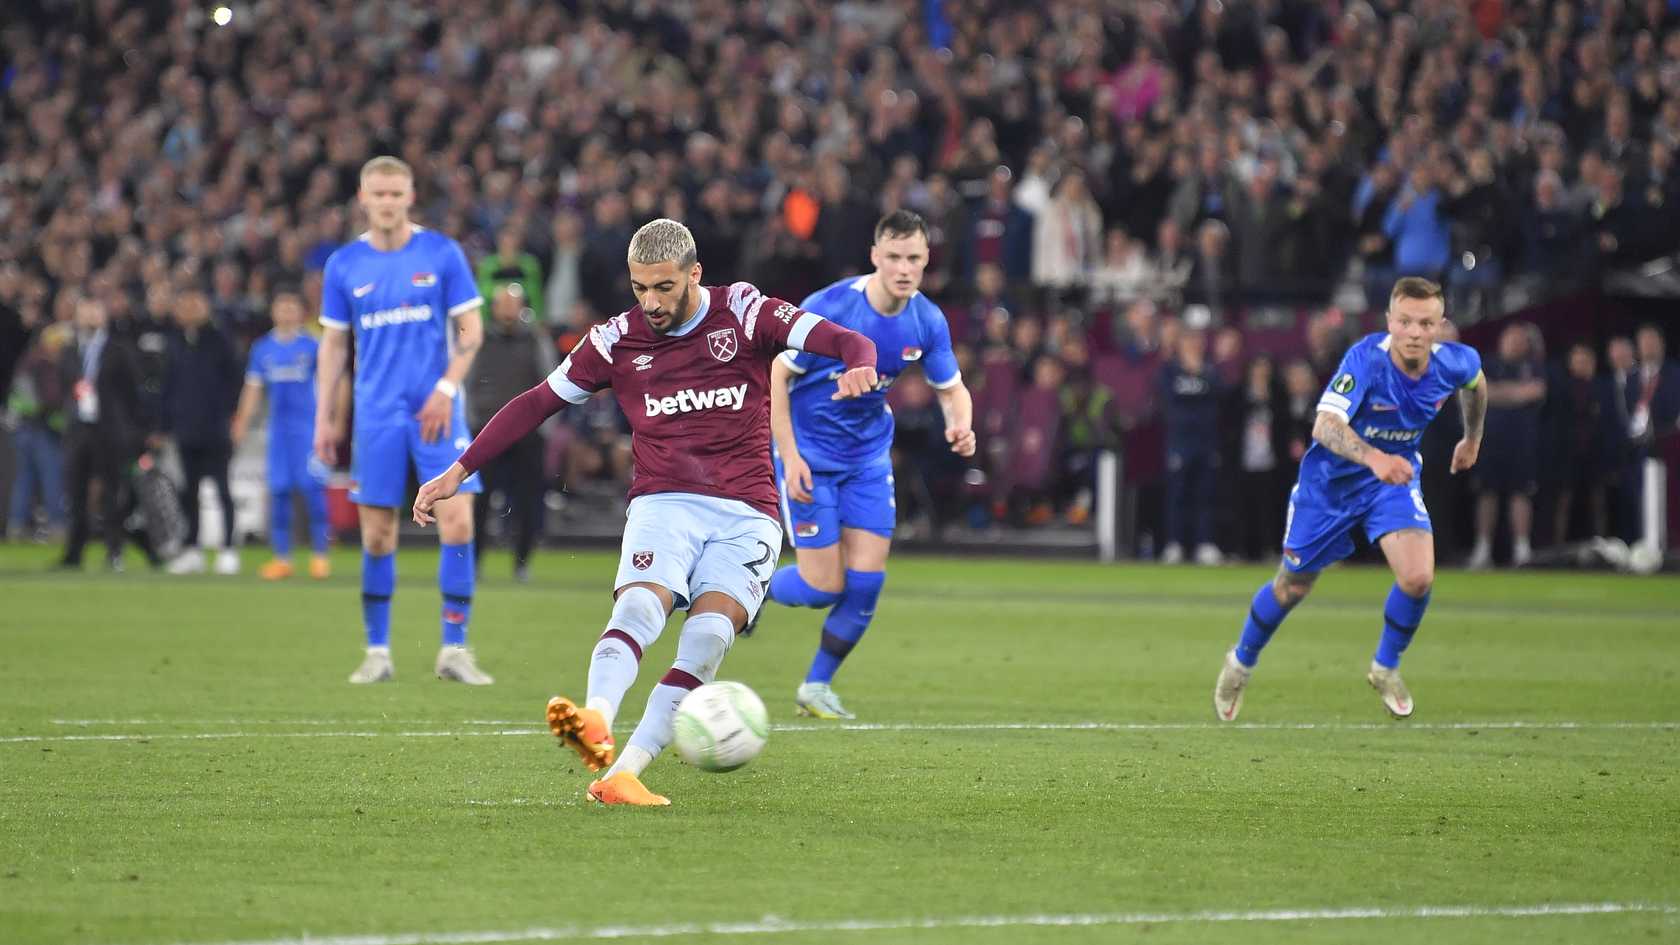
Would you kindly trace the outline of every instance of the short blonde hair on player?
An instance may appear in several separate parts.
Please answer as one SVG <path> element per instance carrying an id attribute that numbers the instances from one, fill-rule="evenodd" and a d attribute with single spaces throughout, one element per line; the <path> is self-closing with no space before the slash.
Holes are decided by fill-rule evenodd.
<path id="1" fill-rule="evenodd" d="M 382 155 L 371 159 L 364 164 L 360 172 L 360 179 L 364 180 L 371 175 L 379 174 L 392 175 L 400 175 L 413 180 L 414 176 L 411 166 L 396 156 Z"/>
<path id="2" fill-rule="evenodd" d="M 628 252 L 628 262 L 638 265 L 654 265 L 665 262 L 675 262 L 679 269 L 687 269 L 697 262 L 697 247 L 691 232 L 680 222 L 666 218 L 658 218 L 644 225 L 635 233 L 630 242 Z"/>

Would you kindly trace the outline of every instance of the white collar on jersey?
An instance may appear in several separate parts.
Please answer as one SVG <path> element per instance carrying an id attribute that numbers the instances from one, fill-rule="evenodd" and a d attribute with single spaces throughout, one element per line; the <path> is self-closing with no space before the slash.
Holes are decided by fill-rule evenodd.
<path id="1" fill-rule="evenodd" d="M 1392 342 L 1392 335 L 1388 334 L 1379 344 L 1379 349 L 1385 352 L 1390 350 Z M 1432 353 L 1438 353 L 1443 346 L 1439 343 L 1432 343 L 1431 350 Z"/>
<path id="2" fill-rule="evenodd" d="M 411 236 L 416 235 L 424 231 L 426 228 L 419 224 L 411 222 L 409 225 Z M 364 232 L 357 237 L 358 241 L 371 243 L 372 231 L 364 231 Z"/>
<path id="3" fill-rule="evenodd" d="M 700 286 L 700 304 L 694 316 L 680 326 L 667 333 L 671 337 L 680 337 L 688 334 L 697 328 L 709 312 L 710 298 L 710 292 L 706 287 Z"/>

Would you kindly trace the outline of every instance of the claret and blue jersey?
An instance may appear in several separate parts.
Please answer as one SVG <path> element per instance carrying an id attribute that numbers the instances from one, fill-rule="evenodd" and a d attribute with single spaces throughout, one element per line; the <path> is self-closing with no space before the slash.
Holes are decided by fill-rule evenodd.
<path id="1" fill-rule="evenodd" d="M 885 391 L 910 365 L 919 364 L 931 386 L 945 390 L 962 382 L 944 316 L 939 307 L 917 292 L 897 315 L 883 315 L 870 304 L 865 289 L 871 275 L 843 279 L 807 297 L 800 306 L 870 338 L 877 350 L 877 389 L 858 398 L 833 400 L 844 367 L 840 362 L 808 353 L 789 352 L 782 356 L 795 375 L 789 386 L 789 408 L 798 451 L 813 472 L 812 503 L 789 499 L 783 482 L 789 531 L 796 548 L 828 547 L 839 540 L 841 527 L 860 528 L 890 537 L 897 520 L 890 455 L 895 427 Z M 778 480 L 784 478 L 778 459 Z"/>
<path id="2" fill-rule="evenodd" d="M 1431 529 L 1418 481 L 1422 460 L 1416 451 L 1425 429 L 1456 390 L 1474 385 L 1481 372 L 1481 358 L 1474 348 L 1455 342 L 1436 343 L 1421 378 L 1408 377 L 1393 361 L 1387 332 L 1363 337 L 1348 350 L 1317 407 L 1347 421 L 1354 433 L 1376 449 L 1411 460 L 1415 472 L 1410 484 L 1384 484 L 1364 465 L 1342 457 L 1314 441 L 1302 459 L 1298 482 L 1291 497 L 1284 543 L 1285 565 L 1294 571 L 1315 572 L 1353 552 L 1350 529 L 1362 523 L 1370 541 L 1401 528 Z"/>
<path id="3" fill-rule="evenodd" d="M 423 443 L 416 417 L 451 361 L 452 318 L 474 311 L 483 302 L 461 246 L 443 234 L 415 225 L 403 247 L 389 252 L 376 249 L 367 234 L 332 253 L 325 268 L 320 321 L 325 327 L 352 332 L 356 351 L 354 374 L 353 501 L 366 505 L 395 506 L 403 503 L 410 458 L 421 482 L 445 470 L 470 441 L 461 397 L 456 398 L 451 428 L 438 442 Z M 476 475 L 463 484 L 463 492 L 479 491 Z"/>

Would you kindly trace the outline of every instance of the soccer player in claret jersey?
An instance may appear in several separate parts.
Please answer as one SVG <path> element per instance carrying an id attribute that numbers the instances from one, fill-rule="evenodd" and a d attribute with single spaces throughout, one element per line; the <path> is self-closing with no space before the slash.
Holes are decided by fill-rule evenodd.
<path id="1" fill-rule="evenodd" d="M 878 352 L 876 389 L 860 398 L 840 400 L 832 398 L 841 365 L 809 352 L 787 352 L 771 366 L 772 433 L 777 450 L 778 472 L 798 564 L 778 569 L 771 582 L 769 596 L 782 605 L 829 608 L 817 651 L 794 698 L 799 713 L 825 719 L 853 719 L 831 687 L 836 671 L 867 630 L 884 583 L 886 561 L 896 520 L 891 457 L 895 426 L 885 393 L 897 376 L 917 362 L 935 391 L 946 423 L 945 438 L 957 455 L 972 456 L 977 442 L 971 428 L 972 400 L 961 379 L 943 312 L 918 290 L 929 256 L 928 227 L 918 214 L 900 209 L 880 219 L 871 251 L 875 272 L 839 281 L 803 300 L 802 307 L 871 338 Z"/>
<path id="2" fill-rule="evenodd" d="M 265 580 L 281 580 L 294 573 L 291 560 L 292 500 L 299 493 L 306 501 L 312 552 L 308 573 L 318 580 L 331 575 L 327 552 L 329 532 L 322 467 L 314 460 L 311 441 L 316 417 L 315 377 L 318 345 L 316 338 L 301 330 L 304 317 L 303 301 L 295 291 L 283 290 L 275 294 L 270 308 L 274 329 L 253 344 L 248 361 L 246 381 L 232 425 L 232 439 L 236 446 L 242 441 L 266 391 L 269 403 L 267 474 L 271 505 L 270 541 L 274 556 L 259 572 Z"/>
<path id="3" fill-rule="evenodd" d="M 413 172 L 394 157 L 377 157 L 362 168 L 359 201 L 370 218 L 371 230 L 332 253 L 325 267 L 320 322 L 324 329 L 318 356 L 315 449 L 324 462 L 334 465 L 343 424 L 332 395 L 346 367 L 347 332 L 355 332 L 354 413 L 351 501 L 357 504 L 363 548 L 363 615 L 367 650 L 349 682 L 363 684 L 392 679 L 394 670 L 389 643 L 391 599 L 395 588 L 396 511 L 404 501 L 411 464 L 422 481 L 438 476 L 470 441 L 459 389 L 482 342 L 481 298 L 464 253 L 453 239 L 410 222 L 408 212 L 414 201 Z M 442 595 L 441 646 L 434 666 L 438 678 L 485 686 L 494 680 L 479 669 L 466 643 L 475 579 L 471 495 L 465 495 L 437 505 L 441 551 L 438 579 Z M 477 476 L 461 483 L 462 494 L 481 491 Z"/>
<path id="4" fill-rule="evenodd" d="M 1401 656 L 1417 631 L 1430 599 L 1435 557 L 1430 518 L 1420 489 L 1418 445 L 1424 431 L 1449 396 L 1458 391 L 1466 431 L 1452 453 L 1451 470 L 1455 474 L 1472 468 L 1478 457 L 1488 399 L 1477 351 L 1464 344 L 1436 341 L 1445 313 L 1440 286 L 1422 278 L 1406 277 L 1394 284 L 1387 313 L 1387 332 L 1365 336 L 1350 348 L 1318 404 L 1312 444 L 1302 460 L 1298 481 L 1290 497 L 1280 572 L 1257 591 L 1237 645 L 1227 653 L 1212 696 L 1216 715 L 1222 721 L 1236 720 L 1252 670 L 1261 652 L 1288 613 L 1307 596 L 1321 570 L 1353 553 L 1352 529 L 1358 527 L 1381 548 L 1396 578 L 1384 608 L 1384 627 L 1366 678 L 1390 714 L 1402 720 L 1414 713 L 1414 702 L 1398 671 Z"/>
<path id="5" fill-rule="evenodd" d="M 858 397 L 876 386 L 876 351 L 868 339 L 738 281 L 727 287 L 704 287 L 693 236 L 677 221 L 659 218 L 636 231 L 628 250 L 630 280 L 638 305 L 593 328 L 545 382 L 518 396 L 494 416 L 456 463 L 421 488 L 413 508 L 415 521 L 424 525 L 469 475 L 559 410 L 610 386 L 633 429 L 634 474 L 611 617 L 592 654 L 584 705 L 556 695 L 546 709 L 551 730 L 594 771 L 612 767 L 588 788 L 589 797 L 606 804 L 663 805 L 670 802 L 644 787 L 639 776 L 670 741 L 676 708 L 687 692 L 713 679 L 735 637 L 757 613 L 782 540 L 769 447 L 769 361 L 788 348 L 813 351 L 845 364 L 833 397 Z M 656 640 L 674 609 L 687 609 L 673 666 L 655 687 L 624 751 L 615 761 L 611 726 L 646 648 Z"/>

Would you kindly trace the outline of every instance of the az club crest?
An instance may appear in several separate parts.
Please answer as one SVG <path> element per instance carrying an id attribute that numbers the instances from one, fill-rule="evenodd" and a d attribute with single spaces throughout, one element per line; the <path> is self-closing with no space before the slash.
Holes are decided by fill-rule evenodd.
<path id="1" fill-rule="evenodd" d="M 645 571 L 651 567 L 654 559 L 654 552 L 651 551 L 633 552 L 631 562 L 635 569 Z"/>
<path id="2" fill-rule="evenodd" d="M 726 328 L 709 332 L 706 337 L 710 353 L 720 362 L 729 362 L 735 357 L 738 351 L 737 339 L 733 328 Z"/>

